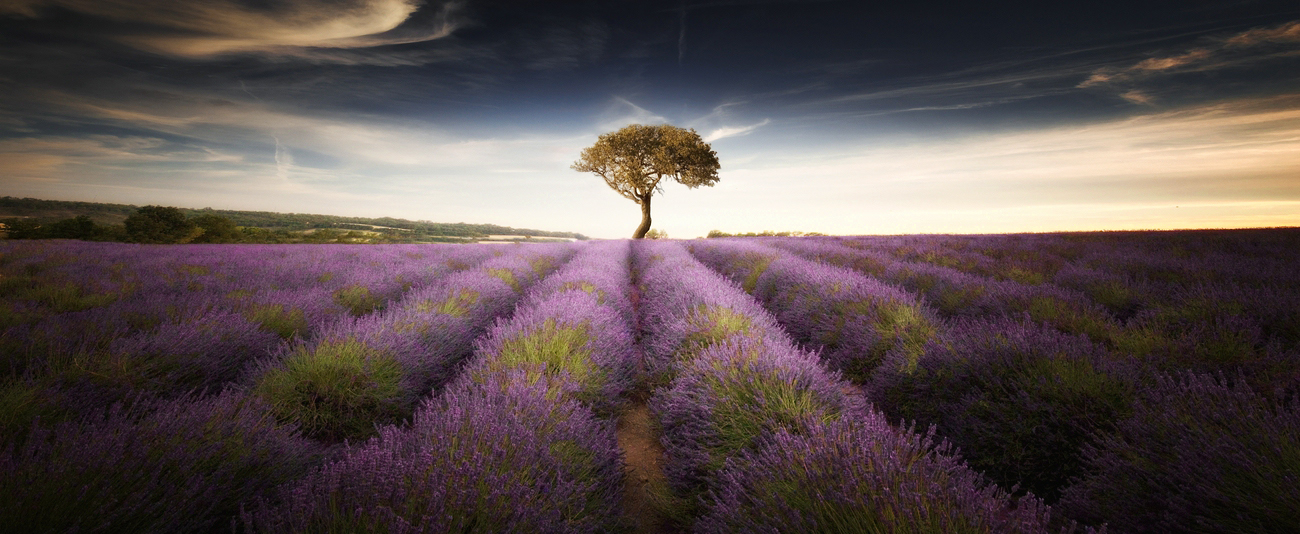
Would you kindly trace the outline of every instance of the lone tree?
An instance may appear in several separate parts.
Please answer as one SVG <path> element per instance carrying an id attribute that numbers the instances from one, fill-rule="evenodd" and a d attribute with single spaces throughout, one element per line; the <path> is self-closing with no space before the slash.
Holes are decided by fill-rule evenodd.
<path id="1" fill-rule="evenodd" d="M 716 153 L 693 129 L 684 129 L 668 125 L 645 125 L 633 124 L 614 132 L 601 135 L 593 146 L 584 149 L 579 160 L 572 165 L 573 169 L 582 172 L 591 172 L 603 178 L 609 186 L 623 196 L 639 204 L 642 211 L 642 222 L 633 235 L 634 239 L 642 239 L 651 228 L 651 197 L 656 192 L 662 192 L 661 182 L 666 176 L 690 188 L 714 185 L 718 180 L 717 172 L 720 167 Z"/>

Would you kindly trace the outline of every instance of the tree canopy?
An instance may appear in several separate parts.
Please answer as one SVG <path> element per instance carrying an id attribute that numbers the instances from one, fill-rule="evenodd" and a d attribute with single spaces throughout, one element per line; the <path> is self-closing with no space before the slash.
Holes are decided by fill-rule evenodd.
<path id="1" fill-rule="evenodd" d="M 602 178 L 607 185 L 623 196 L 639 204 L 642 209 L 642 222 L 632 237 L 640 239 L 650 230 L 651 220 L 650 214 L 651 198 L 655 192 L 662 192 L 662 179 L 669 178 L 690 188 L 714 185 L 719 179 L 717 173 L 720 167 L 716 152 L 692 129 L 684 129 L 669 125 L 647 125 L 633 124 L 614 132 L 602 134 L 594 145 L 583 150 L 579 160 L 573 164 L 572 169 L 582 172 L 591 172 Z"/>
<path id="2" fill-rule="evenodd" d="M 203 232 L 191 221 L 187 219 L 182 211 L 175 207 L 153 206 L 144 206 L 124 221 L 125 230 L 128 237 L 131 241 L 139 243 L 186 243 L 199 235 Z"/>

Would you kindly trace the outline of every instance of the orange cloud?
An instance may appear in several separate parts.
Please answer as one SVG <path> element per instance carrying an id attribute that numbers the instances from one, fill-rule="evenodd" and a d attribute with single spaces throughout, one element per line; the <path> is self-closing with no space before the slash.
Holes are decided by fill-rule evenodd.
<path id="1" fill-rule="evenodd" d="M 168 30 L 164 33 L 130 34 L 116 37 L 120 42 L 148 51 L 188 57 L 204 57 L 236 52 L 255 52 L 292 55 L 294 48 L 355 48 L 432 40 L 449 35 L 457 27 L 452 17 L 460 2 L 445 2 L 436 21 L 427 28 L 394 31 L 418 9 L 415 0 L 344 0 L 333 2 L 294 0 L 279 3 L 273 8 L 254 8 L 236 0 L 183 1 L 179 0 L 19 0 L 0 6 L 0 14 L 37 18 L 45 8 L 56 7 L 119 22 L 147 25 Z"/>
<path id="2" fill-rule="evenodd" d="M 1224 58 L 1225 53 L 1231 50 L 1240 55 L 1241 49 L 1249 48 L 1271 43 L 1291 43 L 1300 42 L 1300 21 L 1295 21 L 1273 28 L 1258 28 L 1246 31 L 1218 42 L 1212 46 L 1194 48 L 1184 53 L 1165 57 L 1148 58 L 1130 66 L 1121 68 L 1105 67 L 1098 69 L 1076 87 L 1083 88 L 1129 80 L 1142 76 L 1183 68 L 1209 69 L 1222 68 L 1236 64 L 1241 59 Z"/>
<path id="3" fill-rule="evenodd" d="M 1294 21 L 1275 28 L 1262 28 L 1249 30 L 1226 40 L 1226 45 L 1244 47 L 1273 42 L 1295 42 L 1300 41 L 1300 21 Z"/>
<path id="4" fill-rule="evenodd" d="M 1149 71 L 1169 69 L 1189 64 L 1209 58 L 1212 55 L 1210 51 L 1202 48 L 1198 48 L 1181 55 L 1163 58 L 1152 58 L 1142 61 L 1131 67 L 1131 70 L 1144 70 Z"/>

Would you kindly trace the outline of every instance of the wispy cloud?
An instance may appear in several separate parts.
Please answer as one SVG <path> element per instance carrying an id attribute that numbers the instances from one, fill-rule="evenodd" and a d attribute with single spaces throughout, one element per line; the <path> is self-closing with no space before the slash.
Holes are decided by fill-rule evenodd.
<path id="1" fill-rule="evenodd" d="M 603 114 L 603 118 L 599 122 L 599 127 L 602 131 L 614 129 L 633 124 L 662 124 L 667 123 L 671 121 L 662 115 L 655 113 L 640 106 L 623 97 L 614 96 L 610 105 Z"/>
<path id="2" fill-rule="evenodd" d="M 757 129 L 770 123 L 771 119 L 764 119 L 761 122 L 745 126 L 731 127 L 724 127 L 713 130 L 703 138 L 706 142 L 712 142 L 723 138 L 747 135 Z"/>
<path id="3" fill-rule="evenodd" d="M 1300 21 L 1293 21 L 1275 27 L 1251 29 L 1226 38 L 1209 40 L 1209 44 L 1192 48 L 1182 53 L 1148 58 L 1124 67 L 1107 66 L 1095 70 L 1076 87 L 1084 88 L 1131 81 L 1171 72 L 1218 70 L 1255 62 L 1272 57 L 1294 55 L 1298 52 L 1295 45 L 1300 45 Z M 1281 50 L 1276 46 L 1266 45 L 1281 45 Z"/>
<path id="4" fill-rule="evenodd" d="M 185 57 L 207 57 L 236 52 L 278 55 L 292 55 L 310 48 L 345 49 L 427 41 L 448 36 L 459 26 L 456 17 L 461 2 L 446 2 L 433 7 L 436 11 L 418 24 L 405 24 L 419 8 L 414 0 L 342 0 L 324 3 L 307 0 L 287 0 L 258 6 L 235 0 L 17 0 L 0 4 L 0 14 L 39 18 L 51 8 L 65 9 L 116 23 L 152 28 L 148 31 L 119 31 L 109 37 L 125 44 L 152 52 Z"/>
<path id="5" fill-rule="evenodd" d="M 1153 104 L 1153 98 L 1143 91 L 1133 89 L 1120 94 L 1120 97 L 1128 101 L 1139 104 L 1149 105 Z"/>

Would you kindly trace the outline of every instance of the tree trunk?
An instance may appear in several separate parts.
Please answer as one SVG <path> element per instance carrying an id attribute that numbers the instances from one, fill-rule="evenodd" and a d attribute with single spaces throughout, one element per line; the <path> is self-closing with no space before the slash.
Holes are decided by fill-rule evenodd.
<path id="1" fill-rule="evenodd" d="M 652 191 L 651 195 L 646 195 L 642 197 L 640 202 L 642 213 L 642 222 L 636 230 L 632 239 L 642 239 L 650 229 L 651 225 L 651 201 Z"/>

